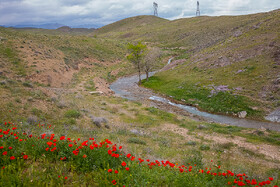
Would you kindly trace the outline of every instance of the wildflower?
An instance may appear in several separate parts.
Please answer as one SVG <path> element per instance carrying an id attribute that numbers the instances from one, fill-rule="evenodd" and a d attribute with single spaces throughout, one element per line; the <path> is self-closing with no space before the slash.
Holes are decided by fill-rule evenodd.
<path id="1" fill-rule="evenodd" d="M 115 170 L 115 174 L 118 174 L 118 172 L 119 171 Z"/>
<path id="2" fill-rule="evenodd" d="M 71 147 L 74 145 L 72 144 L 67 145 L 70 147 Z"/>
<path id="3" fill-rule="evenodd" d="M 126 163 L 123 161 L 121 165 L 124 166 L 126 166 Z"/>
<path id="4" fill-rule="evenodd" d="M 120 146 L 119 149 L 122 149 L 122 146 Z"/>
<path id="5" fill-rule="evenodd" d="M 48 142 L 47 143 L 49 146 L 50 148 L 53 143 L 54 142 Z"/>
<path id="6" fill-rule="evenodd" d="M 67 178 L 69 177 L 65 176 L 65 180 L 69 179 Z"/>
<path id="7" fill-rule="evenodd" d="M 125 171 L 129 171 L 129 168 L 128 167 L 124 168 L 127 170 Z"/>
<path id="8" fill-rule="evenodd" d="M 5 151 L 1 154 L 3 155 L 7 155 L 7 151 Z"/>
<path id="9" fill-rule="evenodd" d="M 268 178 L 270 179 L 268 180 L 273 181 L 273 178 L 271 177 Z"/>
<path id="10" fill-rule="evenodd" d="M 108 169 L 108 172 L 111 173 L 112 171 L 112 169 Z"/>
<path id="11" fill-rule="evenodd" d="M 47 151 L 50 149 L 48 148 L 44 149 Z"/>
<path id="12" fill-rule="evenodd" d="M 116 180 L 112 180 L 112 184 L 115 185 L 117 184 Z"/>
<path id="13" fill-rule="evenodd" d="M 52 150 L 51 148 L 51 152 L 55 151 L 57 148 L 55 146 Z"/>
<path id="14" fill-rule="evenodd" d="M 7 148 L 11 150 L 13 148 L 11 147 Z"/>
<path id="15" fill-rule="evenodd" d="M 112 154 L 112 150 L 108 150 L 108 154 L 111 155 Z"/>
<path id="16" fill-rule="evenodd" d="M 61 135 L 60 140 L 64 140 L 65 138 L 65 136 L 62 136 Z"/>
<path id="17" fill-rule="evenodd" d="M 87 156 L 88 155 L 83 155 L 83 158 L 86 158 Z"/>
<path id="18" fill-rule="evenodd" d="M 23 158 L 24 159 L 26 159 L 24 160 L 28 159 L 28 155 L 24 155 Z"/>
<path id="19" fill-rule="evenodd" d="M 12 156 L 11 155 L 10 160 L 14 160 L 15 158 L 16 157 Z"/>
<path id="20" fill-rule="evenodd" d="M 182 174 L 184 171 L 184 169 L 181 168 L 180 171 Z"/>
<path id="21" fill-rule="evenodd" d="M 127 154 L 127 158 L 130 158 L 131 154 Z"/>
<path id="22" fill-rule="evenodd" d="M 5 147 L 1 146 L 0 149 L 3 149 Z"/>

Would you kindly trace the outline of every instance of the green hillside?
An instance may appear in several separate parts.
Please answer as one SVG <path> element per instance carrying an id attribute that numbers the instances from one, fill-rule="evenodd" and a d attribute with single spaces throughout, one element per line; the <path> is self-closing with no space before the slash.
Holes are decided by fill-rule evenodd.
<path id="1" fill-rule="evenodd" d="M 142 41 L 159 46 L 171 55 L 176 57 L 168 71 L 163 71 L 159 73 L 149 82 L 144 85 L 166 95 L 189 104 L 196 105 L 200 108 L 211 112 L 235 115 L 239 112 L 243 111 L 247 111 L 248 117 L 262 119 L 265 114 L 280 106 L 279 76 L 280 66 L 280 36 L 279 32 L 280 28 L 280 11 L 276 10 L 272 12 L 240 16 L 201 17 L 187 18 L 171 21 L 159 21 L 155 23 L 156 19 L 151 17 L 153 24 L 141 25 L 135 26 L 131 18 L 112 24 L 110 28 L 106 27 L 98 29 L 95 33 L 98 37 L 114 38 L 118 38 L 119 40 Z M 138 21 L 142 23 L 146 21 L 145 17 L 136 17 Z M 220 92 L 219 88 L 225 86 L 228 91 Z"/>

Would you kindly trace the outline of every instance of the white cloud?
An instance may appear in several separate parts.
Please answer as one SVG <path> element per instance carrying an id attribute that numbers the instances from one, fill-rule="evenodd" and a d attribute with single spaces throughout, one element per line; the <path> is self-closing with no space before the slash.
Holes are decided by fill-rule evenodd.
<path id="1" fill-rule="evenodd" d="M 171 19 L 178 19 L 178 18 L 195 16 L 196 8 L 196 0 L 173 0 L 171 3 L 170 0 L 104 0 L 25 0 L 0 0 L 0 25 L 11 25 L 31 23 L 32 24 L 53 23 L 57 22 L 69 25 L 74 25 L 93 24 L 93 22 L 103 24 L 107 24 L 127 17 L 141 15 L 153 14 L 153 2 L 155 1 L 159 4 L 158 12 L 160 17 Z M 280 5 L 274 0 L 206 0 L 200 0 L 200 5 L 201 15 L 217 16 L 220 15 L 238 15 L 245 14 L 268 11 L 279 8 Z"/>

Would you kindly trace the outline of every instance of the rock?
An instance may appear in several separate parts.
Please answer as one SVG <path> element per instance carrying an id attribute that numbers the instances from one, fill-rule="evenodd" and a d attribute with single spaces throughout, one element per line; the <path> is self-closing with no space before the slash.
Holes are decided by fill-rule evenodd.
<path id="1" fill-rule="evenodd" d="M 139 130 L 135 129 L 131 129 L 130 131 L 131 133 L 136 135 L 140 135 L 141 133 Z"/>
<path id="2" fill-rule="evenodd" d="M 108 121 L 107 119 L 102 117 L 98 117 L 90 116 L 90 117 L 92 120 L 93 124 L 94 124 L 99 128 L 101 128 L 102 124 L 105 124 L 105 127 L 107 125 Z"/>
<path id="3" fill-rule="evenodd" d="M 273 122 L 280 122 L 280 108 L 277 108 L 276 110 L 270 113 L 270 114 L 265 117 L 265 119 Z"/>
<path id="4" fill-rule="evenodd" d="M 6 80 L 2 80 L 0 83 L 0 85 L 6 85 L 7 83 L 7 81 Z"/>
<path id="5" fill-rule="evenodd" d="M 203 129 L 208 128 L 204 125 L 201 124 L 197 126 L 197 129 Z"/>
<path id="6" fill-rule="evenodd" d="M 247 112 L 245 111 L 240 111 L 242 112 L 238 112 L 238 117 L 241 118 L 245 118 L 247 114 Z"/>
<path id="7" fill-rule="evenodd" d="M 239 31 L 234 32 L 233 36 L 234 34 L 234 37 L 238 37 L 242 35 L 243 34 L 242 31 L 238 30 Z"/>
<path id="8" fill-rule="evenodd" d="M 92 92 L 88 92 L 93 95 L 94 94 L 103 94 L 103 92 L 101 91 L 90 91 Z"/>
<path id="9" fill-rule="evenodd" d="M 57 107 L 62 108 L 63 108 L 67 107 L 67 103 L 66 105 L 65 101 L 62 100 L 57 103 Z"/>

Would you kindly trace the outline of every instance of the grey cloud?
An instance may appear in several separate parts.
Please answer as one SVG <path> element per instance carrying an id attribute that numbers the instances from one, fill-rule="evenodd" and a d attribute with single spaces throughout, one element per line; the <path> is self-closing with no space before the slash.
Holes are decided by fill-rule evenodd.
<path id="1" fill-rule="evenodd" d="M 154 0 L 144 0 L 140 1 L 136 0 L 57 0 L 0 0 L 0 25 L 13 25 L 25 23 L 35 24 L 50 23 L 63 23 L 71 26 L 78 25 L 98 23 L 104 25 L 131 16 L 153 14 L 153 9 L 152 4 Z M 216 16 L 221 15 L 238 15 L 245 14 L 268 11 L 279 8 L 279 2 L 272 0 L 223 0 L 200 0 L 200 7 L 202 15 Z M 156 1 L 159 5 L 158 11 L 161 18 L 174 19 L 195 16 L 196 6 L 196 0 L 175 0 L 171 2 L 168 0 L 158 0 Z"/>

